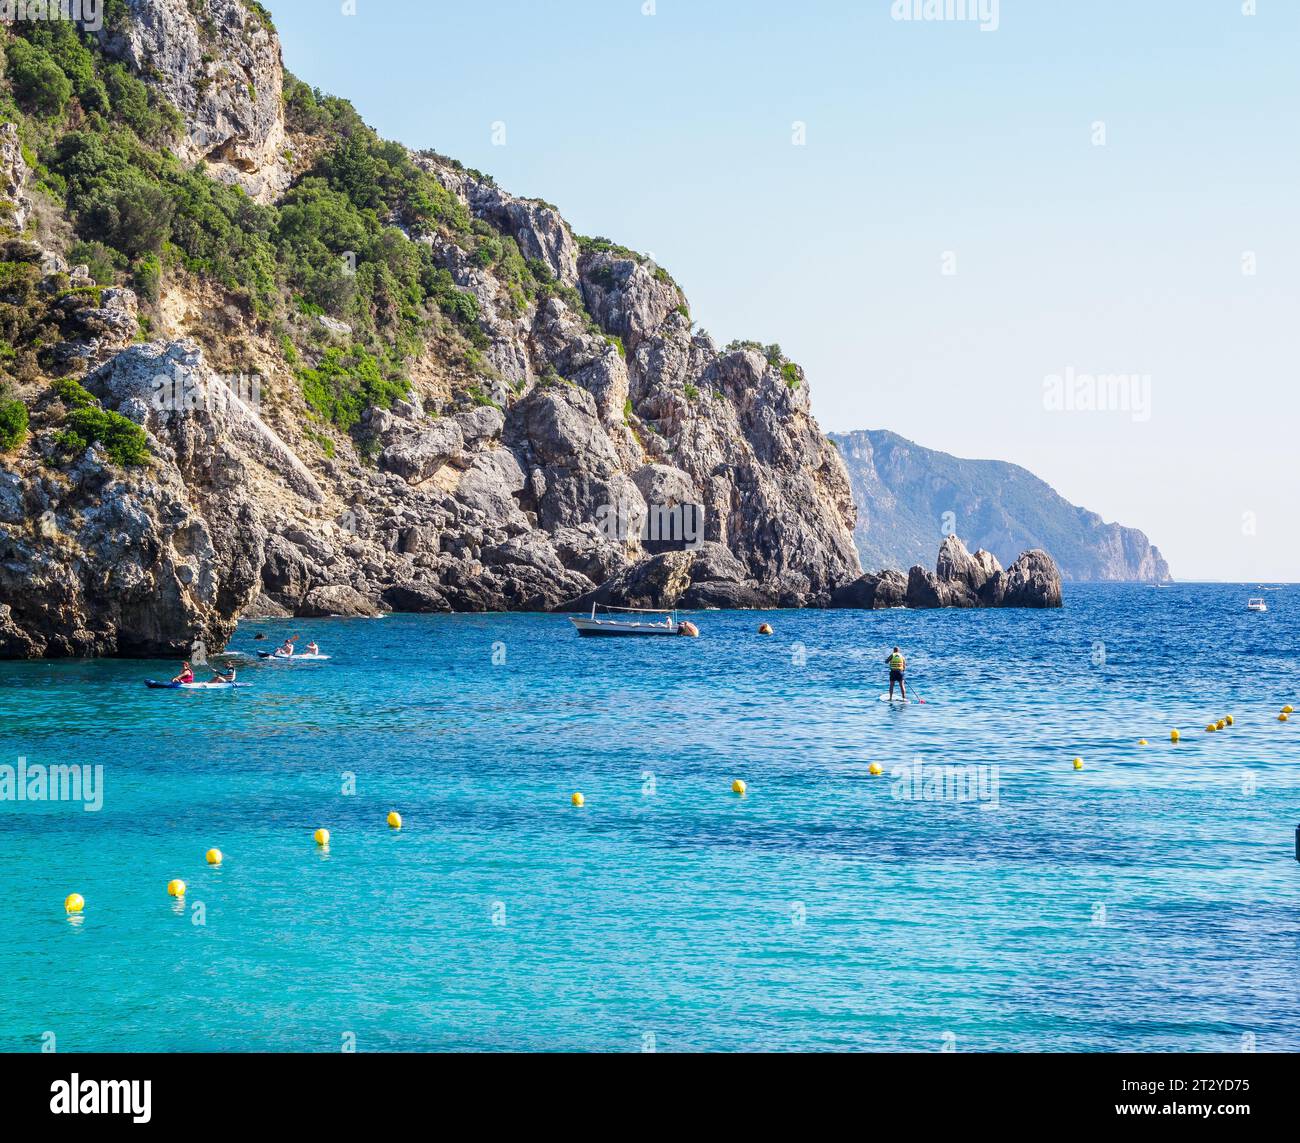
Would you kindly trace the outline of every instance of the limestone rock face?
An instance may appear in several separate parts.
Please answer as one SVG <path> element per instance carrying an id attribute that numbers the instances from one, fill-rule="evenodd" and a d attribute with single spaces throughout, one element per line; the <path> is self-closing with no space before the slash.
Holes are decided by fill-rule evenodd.
<path id="1" fill-rule="evenodd" d="M 621 337 L 632 348 L 660 327 L 684 300 L 675 286 L 657 277 L 652 268 L 631 259 L 602 253 L 584 259 L 582 270 L 583 293 L 589 310 L 602 327 Z"/>
<path id="2" fill-rule="evenodd" d="M 992 554 L 981 549 L 972 555 L 956 535 L 949 535 L 941 544 L 935 571 L 938 580 L 958 588 L 964 588 L 972 594 L 978 594 L 988 579 L 1001 570 L 1001 566 Z"/>
<path id="3" fill-rule="evenodd" d="M 352 587 L 345 585 L 333 585 L 314 588 L 308 592 L 298 610 L 299 615 L 305 617 L 327 617 L 334 616 L 354 618 L 359 617 L 372 618 L 379 614 L 375 604 Z"/>
<path id="4" fill-rule="evenodd" d="M 876 574 L 868 573 L 856 580 L 838 589 L 832 594 L 831 606 L 837 608 L 866 609 L 886 609 L 906 606 L 908 578 L 896 571 L 889 570 Z"/>
<path id="5" fill-rule="evenodd" d="M 745 576 L 745 569 L 727 549 L 716 543 L 706 543 L 699 550 L 668 552 L 640 561 L 599 588 L 565 604 L 564 610 L 585 611 L 595 603 L 637 608 L 769 608 L 777 605 L 776 596 Z"/>
<path id="6" fill-rule="evenodd" d="M 569 226 L 554 207 L 535 199 L 518 198 L 489 182 L 484 181 L 429 154 L 413 155 L 418 166 L 434 174 L 451 190 L 465 201 L 474 215 L 504 231 L 516 240 L 524 257 L 543 261 L 560 282 L 572 286 L 578 283 L 578 246 Z"/>
<path id="7" fill-rule="evenodd" d="M 32 204 L 27 194 L 27 188 L 30 170 L 23 156 L 17 126 L 12 123 L 0 124 L 0 234 L 10 235 L 14 234 L 21 235 L 26 227 Z"/>
<path id="8" fill-rule="evenodd" d="M 278 36 L 269 23 L 239 0 L 126 0 L 128 18 L 117 28 L 105 24 L 99 35 L 105 50 L 157 84 L 182 115 L 186 130 L 178 155 L 186 162 L 206 161 L 213 176 L 241 187 L 258 202 L 273 202 L 289 184 L 289 172 L 284 159 L 285 131 L 282 101 L 283 69 Z"/>
<path id="9" fill-rule="evenodd" d="M 427 427 L 401 431 L 392 435 L 392 443 L 387 445 L 380 457 L 381 467 L 398 474 L 412 484 L 419 484 L 428 479 L 464 450 L 464 437 L 458 424 L 453 420 L 441 420 Z"/>
<path id="10" fill-rule="evenodd" d="M 1060 574 L 1050 555 L 1038 548 L 1022 554 L 1001 577 L 995 577 L 998 586 L 993 589 L 1000 597 L 1000 606 L 1049 608 L 1061 606 L 1062 595 Z"/>
<path id="11" fill-rule="evenodd" d="M 0 598 L 6 601 L 0 620 L 0 655 L 7 657 L 76 657 L 112 654 L 190 656 L 197 641 L 214 650 L 224 645 L 235 625 L 228 608 L 223 606 L 217 571 L 220 555 L 206 520 L 188 503 L 185 485 L 174 468 L 124 474 L 113 469 L 100 451 L 92 447 L 69 472 L 67 482 L 40 477 L 26 480 L 21 500 L 6 497 L 0 525 Z M 6 486 L 13 490 L 16 474 L 3 473 Z"/>

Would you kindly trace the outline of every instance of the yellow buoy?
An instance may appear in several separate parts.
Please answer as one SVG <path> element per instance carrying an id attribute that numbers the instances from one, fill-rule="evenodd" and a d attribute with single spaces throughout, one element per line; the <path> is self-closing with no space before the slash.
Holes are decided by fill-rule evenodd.
<path id="1" fill-rule="evenodd" d="M 84 907 L 84 899 L 79 893 L 72 893 L 64 900 L 65 910 L 68 914 L 77 914 L 81 913 Z"/>
<path id="2" fill-rule="evenodd" d="M 399 830 L 402 828 L 402 819 L 400 813 L 393 809 L 387 816 L 387 823 L 392 829 Z"/>
<path id="3" fill-rule="evenodd" d="M 206 860 L 209 865 L 220 865 L 223 860 L 223 854 L 218 848 L 210 848 L 206 854 Z"/>
<path id="4" fill-rule="evenodd" d="M 1137 742 L 1139 746 L 1144 746 L 1148 745 L 1148 741 L 1145 739 L 1141 739 Z"/>
<path id="5" fill-rule="evenodd" d="M 1282 722 L 1287 722 L 1289 719 L 1289 715 L 1284 712 L 1278 715 L 1278 720 Z"/>
<path id="6" fill-rule="evenodd" d="M 1081 770 L 1085 767 L 1082 758 L 1076 757 L 1073 761 L 1072 765 L 1076 771 Z"/>
<path id="7" fill-rule="evenodd" d="M 582 807 L 585 803 L 584 795 L 580 792 L 574 792 L 571 797 L 571 802 L 574 807 Z"/>
<path id="8" fill-rule="evenodd" d="M 770 623 L 764 622 L 758 627 L 758 633 L 762 635 L 769 635 L 773 634 L 773 629 Z"/>
<path id="9" fill-rule="evenodd" d="M 872 762 L 869 767 L 869 773 L 873 776 L 879 776 L 883 773 L 883 769 L 879 763 Z"/>
<path id="10" fill-rule="evenodd" d="M 167 891 L 170 896 L 178 898 L 184 896 L 186 892 L 186 885 L 184 881 L 179 879 L 174 879 L 168 882 Z"/>
<path id="11" fill-rule="evenodd" d="M 1206 732 L 1213 732 L 1217 730 L 1216 724 L 1210 724 L 1205 727 Z"/>
<path id="12" fill-rule="evenodd" d="M 1234 720 L 1233 716 L 1229 714 L 1230 715 L 1225 716 L 1225 721 L 1228 726 L 1234 725 Z"/>
<path id="13" fill-rule="evenodd" d="M 731 786 L 732 792 L 738 795 L 744 795 L 747 790 L 747 785 L 742 779 L 734 779 Z"/>
<path id="14" fill-rule="evenodd" d="M 1225 728 L 1227 724 L 1225 719 L 1219 719 L 1215 725 L 1217 730 L 1221 730 Z"/>
<path id="15" fill-rule="evenodd" d="M 1170 738 L 1171 742 L 1177 743 L 1181 738 L 1180 732 L 1176 729 L 1172 729 L 1170 733 Z"/>
<path id="16" fill-rule="evenodd" d="M 315 841 L 318 846 L 325 846 L 329 844 L 330 838 L 330 834 L 328 830 L 323 828 L 318 828 L 313 835 Z"/>
<path id="17" fill-rule="evenodd" d="M 1293 708 L 1289 703 L 1282 708 L 1282 712 L 1288 714 L 1293 713 Z"/>

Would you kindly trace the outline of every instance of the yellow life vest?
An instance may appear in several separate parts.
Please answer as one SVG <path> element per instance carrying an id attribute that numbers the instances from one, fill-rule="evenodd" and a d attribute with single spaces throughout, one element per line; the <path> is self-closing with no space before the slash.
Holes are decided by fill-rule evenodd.
<path id="1" fill-rule="evenodd" d="M 899 653 L 893 653 L 889 660 L 889 665 L 891 669 L 901 671 L 905 669 L 905 658 Z"/>

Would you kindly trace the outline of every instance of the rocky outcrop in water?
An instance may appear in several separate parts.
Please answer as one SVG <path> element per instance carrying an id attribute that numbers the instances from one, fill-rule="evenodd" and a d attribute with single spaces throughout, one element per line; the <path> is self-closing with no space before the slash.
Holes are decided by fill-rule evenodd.
<path id="1" fill-rule="evenodd" d="M 832 607 L 874 609 L 897 607 L 919 608 L 982 607 L 1051 608 L 1062 606 L 1061 576 L 1052 557 L 1040 549 L 1024 552 L 1005 571 L 995 556 L 981 549 L 971 554 L 959 538 L 952 534 L 942 542 L 934 572 L 915 564 L 905 577 L 895 570 L 865 575 L 834 593 Z"/>
<path id="2" fill-rule="evenodd" d="M 1068 503 L 1047 484 L 1020 466 L 997 461 L 967 460 L 922 447 L 886 430 L 832 434 L 849 474 L 858 514 L 854 538 L 864 566 L 905 568 L 929 555 L 936 535 L 953 528 L 1006 561 L 1030 547 L 1051 550 L 1065 580 L 1163 582 L 1170 579 L 1170 567 L 1142 531 L 1106 522 L 1097 514 Z"/>

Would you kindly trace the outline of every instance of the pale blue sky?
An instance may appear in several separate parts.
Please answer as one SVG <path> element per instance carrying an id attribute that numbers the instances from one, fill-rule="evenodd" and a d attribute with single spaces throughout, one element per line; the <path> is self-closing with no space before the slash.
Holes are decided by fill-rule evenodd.
<path id="1" fill-rule="evenodd" d="M 289 67 L 304 80 L 349 98 L 381 133 L 415 147 L 431 147 L 494 175 L 504 188 L 556 202 L 579 233 L 600 234 L 653 254 L 683 284 L 696 319 L 722 343 L 738 336 L 777 342 L 808 370 L 816 413 L 826 429 L 889 428 L 932 448 L 1023 463 L 1074 501 L 1151 534 L 1181 578 L 1300 581 L 1297 373 L 1300 369 L 1300 2 L 1258 0 L 1258 15 L 1244 16 L 1242 0 L 1001 0 L 996 32 L 971 23 L 896 22 L 890 0 L 655 0 L 653 16 L 642 15 L 644 0 L 357 0 L 351 17 L 340 0 L 270 0 Z M 1044 378 L 1075 371 L 1150 376 L 1151 416 L 1044 409 Z M 1242 274 L 1243 252 L 1256 252 L 1257 274 Z M 806 146 L 792 145 L 793 123 L 806 123 Z M 941 273 L 944 251 L 955 253 L 956 275 Z M 505 123 L 506 146 L 493 146 L 492 125 Z M 1105 146 L 1093 145 L 1096 122 L 1105 122 Z"/>

